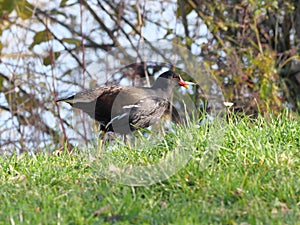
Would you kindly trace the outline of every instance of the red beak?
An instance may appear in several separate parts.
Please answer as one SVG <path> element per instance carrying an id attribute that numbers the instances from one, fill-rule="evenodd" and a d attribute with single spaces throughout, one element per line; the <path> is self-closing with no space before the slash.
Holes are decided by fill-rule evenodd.
<path id="1" fill-rule="evenodd" d="M 178 84 L 181 86 L 186 87 L 184 88 L 189 88 L 189 86 L 180 76 L 180 80 Z"/>

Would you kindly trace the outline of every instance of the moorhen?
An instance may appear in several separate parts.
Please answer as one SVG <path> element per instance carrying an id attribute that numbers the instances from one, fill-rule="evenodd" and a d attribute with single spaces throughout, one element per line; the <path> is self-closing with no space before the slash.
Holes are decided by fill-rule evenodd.
<path id="1" fill-rule="evenodd" d="M 163 116 L 170 106 L 170 99 L 173 89 L 177 85 L 187 88 L 189 83 L 183 80 L 180 75 L 172 71 L 168 71 L 161 74 L 151 87 L 139 87 L 117 86 L 113 86 L 101 87 L 81 92 L 67 98 L 57 100 L 57 102 L 63 101 L 69 103 L 71 106 L 82 110 L 101 124 L 100 129 L 106 132 L 111 131 L 122 134 L 127 134 L 139 128 L 144 128 L 148 127 Z"/>

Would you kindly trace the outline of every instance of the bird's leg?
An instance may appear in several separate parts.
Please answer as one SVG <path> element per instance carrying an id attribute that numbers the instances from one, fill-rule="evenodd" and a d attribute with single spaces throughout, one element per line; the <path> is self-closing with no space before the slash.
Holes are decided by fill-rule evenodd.
<path id="1" fill-rule="evenodd" d="M 100 131 L 98 138 L 98 153 L 101 153 L 103 149 L 103 147 L 105 144 L 106 132 L 104 131 Z"/>
<path id="2" fill-rule="evenodd" d="M 96 121 L 94 123 L 94 128 L 96 133 L 98 133 L 98 136 L 96 142 L 96 153 L 98 154 L 102 152 L 103 145 L 105 144 L 105 140 L 106 132 L 101 129 L 102 128 L 102 124 Z"/>
<path id="3" fill-rule="evenodd" d="M 131 148 L 131 142 L 130 144 L 131 140 L 131 136 L 128 134 L 124 134 L 124 136 L 123 137 L 125 146 L 127 146 L 130 150 Z"/>

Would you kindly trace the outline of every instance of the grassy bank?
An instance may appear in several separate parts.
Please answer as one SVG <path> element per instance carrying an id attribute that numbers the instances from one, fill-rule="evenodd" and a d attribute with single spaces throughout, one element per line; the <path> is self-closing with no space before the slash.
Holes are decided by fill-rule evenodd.
<path id="1" fill-rule="evenodd" d="M 111 151 L 117 158 L 119 163 L 147 165 L 158 160 L 153 156 L 162 156 L 177 146 L 191 149 L 189 161 L 172 176 L 168 179 L 148 186 L 132 187 L 109 180 L 103 177 L 103 166 L 98 170 L 94 163 L 101 163 L 101 156 L 97 162 L 97 155 L 86 155 L 81 149 L 75 149 L 72 154 L 65 153 L 58 156 L 53 154 L 45 154 L 13 156 L 0 158 L 0 224 L 162 224 L 300 224 L 300 119 L 289 119 L 283 115 L 278 117 L 251 119 L 247 117 L 240 119 L 230 118 L 227 126 L 220 130 L 215 136 L 216 141 L 212 144 L 219 150 L 214 152 L 214 157 L 205 158 L 205 151 L 209 150 L 210 143 L 206 139 L 214 138 L 214 134 L 207 135 L 212 130 L 206 126 L 182 128 L 174 135 L 168 135 L 162 143 L 153 145 L 144 145 L 144 150 L 129 150 L 128 147 L 113 146 Z"/>

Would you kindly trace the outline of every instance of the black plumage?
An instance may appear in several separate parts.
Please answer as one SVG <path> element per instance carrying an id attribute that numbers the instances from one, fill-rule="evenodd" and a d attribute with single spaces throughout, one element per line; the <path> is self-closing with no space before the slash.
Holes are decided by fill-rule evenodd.
<path id="1" fill-rule="evenodd" d="M 144 128 L 148 127 L 163 116 L 169 109 L 173 88 L 177 85 L 187 87 L 187 83 L 183 81 L 180 75 L 171 71 L 167 71 L 159 76 L 152 87 L 135 87 L 119 86 L 101 87 L 94 89 L 81 92 L 70 97 L 57 100 L 66 102 L 74 107 L 82 110 L 101 124 L 101 130 L 106 131 L 111 131 L 122 134 L 127 134 L 139 128 Z"/>

